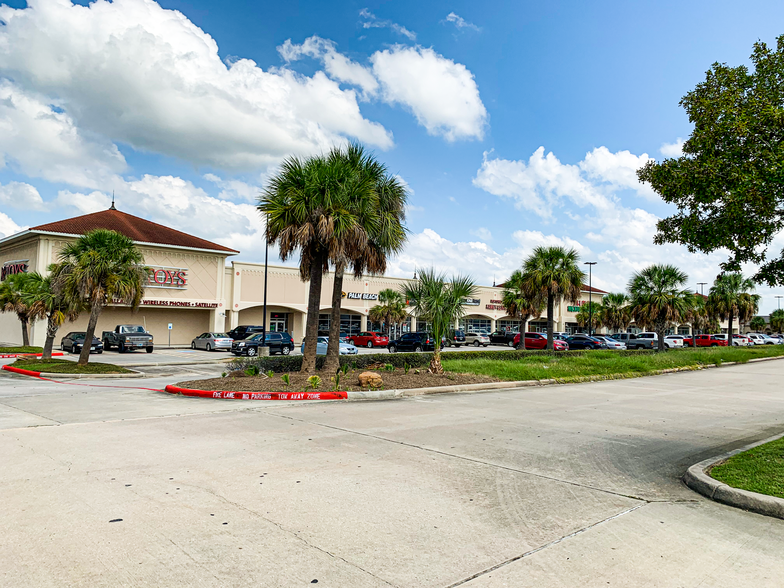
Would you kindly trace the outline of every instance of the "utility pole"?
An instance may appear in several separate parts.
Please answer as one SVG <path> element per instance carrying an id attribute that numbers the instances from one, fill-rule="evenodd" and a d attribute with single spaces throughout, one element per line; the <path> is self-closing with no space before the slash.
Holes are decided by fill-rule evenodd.
<path id="1" fill-rule="evenodd" d="M 589 324 L 588 337 L 592 336 L 592 310 L 593 312 L 592 303 L 592 267 L 598 263 L 596 262 L 584 262 L 585 265 L 589 265 Z"/>
<path id="2" fill-rule="evenodd" d="M 704 295 L 703 288 L 704 285 L 707 285 L 707 283 L 703 282 L 698 283 L 698 285 L 700 288 L 700 294 L 703 295 Z"/>
<path id="3" fill-rule="evenodd" d="M 774 296 L 777 300 L 777 307 L 780 311 L 781 307 L 780 306 L 781 300 L 784 296 L 778 295 Z"/>

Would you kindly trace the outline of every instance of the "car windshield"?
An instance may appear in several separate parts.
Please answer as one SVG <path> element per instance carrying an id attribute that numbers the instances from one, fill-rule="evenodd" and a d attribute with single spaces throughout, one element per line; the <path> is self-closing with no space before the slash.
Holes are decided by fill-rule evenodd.
<path id="1" fill-rule="evenodd" d="M 122 326 L 120 332 L 123 333 L 145 333 L 145 331 L 144 327 L 140 326 Z"/>
<path id="2" fill-rule="evenodd" d="M 318 337 L 317 340 L 318 343 L 321 343 L 328 344 L 328 337 Z"/>

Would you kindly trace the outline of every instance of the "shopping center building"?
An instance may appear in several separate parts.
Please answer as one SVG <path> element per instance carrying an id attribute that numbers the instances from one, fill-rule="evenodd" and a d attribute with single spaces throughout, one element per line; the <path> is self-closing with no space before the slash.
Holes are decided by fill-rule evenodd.
<path id="1" fill-rule="evenodd" d="M 56 261 L 63 246 L 89 231 L 100 228 L 114 230 L 133 239 L 143 254 L 150 273 L 140 308 L 135 312 L 125 304 L 113 303 L 106 307 L 100 317 L 96 332 L 113 329 L 118 324 L 141 324 L 154 335 L 156 346 L 188 345 L 195 336 L 208 331 L 225 332 L 238 325 L 263 325 L 264 264 L 235 261 L 238 251 L 117 210 L 112 206 L 109 210 L 37 226 L 0 240 L 0 264 L 3 278 L 14 273 L 35 271 L 45 274 L 48 266 Z M 270 265 L 268 269 L 267 322 L 269 330 L 289 332 L 298 344 L 304 338 L 309 283 L 301 281 L 298 268 Z M 368 322 L 368 312 L 377 303 L 379 291 L 386 289 L 400 290 L 410 279 L 371 275 L 360 280 L 346 275 L 341 314 L 341 330 L 350 334 L 381 327 Z M 467 300 L 461 326 L 466 329 L 519 330 L 521 322 L 508 315 L 501 301 L 503 289 L 499 287 L 480 286 L 475 298 Z M 562 302 L 555 310 L 556 330 L 562 332 L 578 331 L 575 315 L 590 296 L 589 287 L 585 285 L 578 304 Z M 0 313 L 0 342 L 21 343 L 20 323 L 14 313 Z M 320 315 L 320 331 L 328 330 L 333 283 L 331 274 L 326 274 L 323 282 Z M 42 345 L 45 339 L 46 321 L 37 321 L 31 328 L 31 344 Z M 88 315 L 84 312 L 75 322 L 63 324 L 59 337 L 71 331 L 85 331 Z M 405 331 L 425 328 L 410 312 L 401 328 Z M 527 330 L 546 331 L 546 320 L 541 317 L 528 322 Z M 593 288 L 593 300 L 598 301 L 605 292 Z"/>

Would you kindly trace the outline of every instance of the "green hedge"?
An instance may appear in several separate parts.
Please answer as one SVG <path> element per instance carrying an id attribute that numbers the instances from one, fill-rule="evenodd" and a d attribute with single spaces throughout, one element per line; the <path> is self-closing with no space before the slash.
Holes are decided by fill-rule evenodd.
<path id="1" fill-rule="evenodd" d="M 370 365 L 378 363 L 390 364 L 402 368 L 406 364 L 414 368 L 427 367 L 432 359 L 433 352 L 419 353 L 387 353 L 382 353 L 362 355 L 340 356 L 340 366 L 346 365 L 353 369 L 363 369 Z M 454 352 L 442 353 L 442 360 L 454 359 L 461 360 L 483 359 L 509 361 L 539 355 L 578 356 L 591 352 L 586 350 L 579 350 L 564 352 L 554 352 L 546 350 L 515 350 L 499 349 L 497 350 Z M 252 367 L 263 373 L 270 371 L 277 373 L 298 372 L 301 368 L 303 356 L 286 356 L 264 357 L 257 356 L 252 358 L 242 357 L 233 360 L 229 365 L 234 370 L 245 370 Z M 612 352 L 616 355 L 625 356 L 645 355 L 656 353 L 651 350 L 627 350 Z M 321 369 L 325 361 L 325 356 L 317 356 L 317 369 Z"/>

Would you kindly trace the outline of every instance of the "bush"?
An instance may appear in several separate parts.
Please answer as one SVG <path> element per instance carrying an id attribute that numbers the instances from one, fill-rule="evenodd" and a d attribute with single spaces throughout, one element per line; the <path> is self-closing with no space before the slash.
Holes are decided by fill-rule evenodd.
<path id="1" fill-rule="evenodd" d="M 373 364 L 390 364 L 397 368 L 405 368 L 406 364 L 411 368 L 429 367 L 433 352 L 425 353 L 381 353 L 364 355 L 340 356 L 340 366 L 352 369 L 364 369 Z M 562 352 L 554 352 L 546 350 L 497 350 L 450 352 L 442 355 L 442 360 L 492 360 L 511 361 L 537 355 L 578 356 L 594 352 L 585 350 Z M 272 372 L 279 373 L 298 372 L 301 368 L 303 356 L 290 356 L 270 357 L 240 357 L 233 360 L 231 364 L 232 368 L 244 371 L 252 367 L 260 373 Z M 649 355 L 656 352 L 649 350 L 626 350 L 624 351 L 613 351 L 614 356 L 626 356 Z M 317 356 L 317 369 L 321 369 L 325 361 L 325 356 Z"/>

